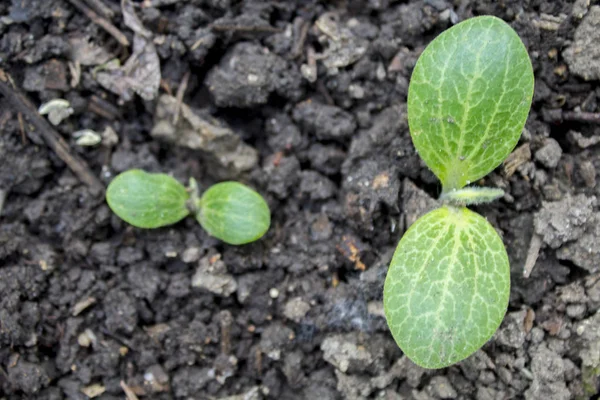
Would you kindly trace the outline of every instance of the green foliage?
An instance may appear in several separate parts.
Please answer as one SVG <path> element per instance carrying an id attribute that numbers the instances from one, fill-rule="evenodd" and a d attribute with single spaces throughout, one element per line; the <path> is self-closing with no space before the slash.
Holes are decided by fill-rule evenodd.
<path id="1" fill-rule="evenodd" d="M 134 168 L 117 176 L 109 185 L 106 193 L 106 197 L 109 207 L 123 220 L 134 226 L 142 228 L 157 228 L 176 223 L 186 217 L 190 213 L 185 204 L 190 196 L 183 185 L 169 175 L 149 173 Z"/>
<path id="2" fill-rule="evenodd" d="M 442 207 L 431 212 L 417 220 L 405 234 L 399 244 L 392 259 L 384 287 L 384 307 L 389 326 L 394 338 L 406 355 L 419 365 L 428 368 L 441 368 L 462 360 L 480 348 L 495 332 L 502 320 L 508 303 L 510 283 L 509 261 L 501 239 L 490 224 L 482 217 L 466 208 Z"/>
<path id="3" fill-rule="evenodd" d="M 252 242 L 263 236 L 270 226 L 270 213 L 267 203 L 257 192 L 244 185 L 237 182 L 222 182 L 211 187 L 203 194 L 199 202 L 199 211 L 196 217 L 199 222 L 208 233 L 227 243 L 237 245 Z"/>
<path id="4" fill-rule="evenodd" d="M 450 28 L 439 36 L 424 50 L 415 67 L 409 88 L 408 116 L 411 135 L 418 153 L 441 181 L 443 188 L 441 199 L 448 204 L 421 217 L 411 226 L 399 243 L 389 268 L 384 287 L 384 305 L 386 318 L 394 339 L 407 356 L 424 368 L 443 368 L 466 358 L 482 346 L 494 333 L 502 321 L 507 308 L 510 289 L 510 272 L 507 254 L 501 239 L 492 226 L 481 216 L 467 209 L 465 205 L 489 202 L 502 196 L 501 189 L 463 187 L 471 182 L 480 179 L 500 164 L 516 145 L 528 114 L 533 92 L 533 72 L 527 52 L 516 33 L 503 20 L 488 16 L 473 18 Z"/>
<path id="5" fill-rule="evenodd" d="M 190 189 L 186 188 L 173 178 L 164 174 L 147 173 L 141 170 L 129 170 L 117 176 L 110 184 L 107 190 L 106 198 L 110 208 L 122 219 L 134 226 L 141 228 L 156 228 L 177 223 L 192 212 L 206 231 L 213 236 L 227 243 L 237 245 L 252 242 L 263 236 L 270 226 L 270 213 L 267 203 L 257 192 L 240 183 L 234 182 L 224 182 L 211 186 L 199 199 L 195 180 L 190 179 Z"/>
<path id="6" fill-rule="evenodd" d="M 484 16 L 467 20 L 445 31 L 429 44 L 420 57 L 413 71 L 408 96 L 408 117 L 411 134 L 415 147 L 427 165 L 441 181 L 444 191 L 458 189 L 485 176 L 502 162 L 514 148 L 518 141 L 529 111 L 533 94 L 534 78 L 531 63 L 524 45 L 511 27 L 497 17 Z"/>

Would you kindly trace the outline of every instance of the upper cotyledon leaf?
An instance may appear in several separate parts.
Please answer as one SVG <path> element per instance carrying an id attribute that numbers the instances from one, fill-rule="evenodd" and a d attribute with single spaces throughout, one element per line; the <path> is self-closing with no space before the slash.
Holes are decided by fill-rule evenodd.
<path id="1" fill-rule="evenodd" d="M 501 19 L 489 16 L 470 18 L 445 31 L 430 43 L 418 59 L 411 78 L 408 95 L 408 120 L 413 142 L 421 157 L 442 183 L 444 191 L 459 189 L 489 173 L 503 161 L 517 144 L 531 105 L 534 85 L 534 76 L 528 53 L 515 31 Z"/>
<path id="2" fill-rule="evenodd" d="M 212 186 L 205 191 L 200 199 L 198 206 L 199 211 L 196 215 L 197 220 L 209 234 L 229 244 L 238 245 L 252 242 L 263 236 L 270 226 L 270 211 L 266 202 L 260 194 L 247 186 L 237 182 L 229 181 L 219 183 Z"/>
<path id="3" fill-rule="evenodd" d="M 442 368 L 453 364 L 471 355 L 490 339 L 499 326 L 507 310 L 510 288 L 510 274 L 508 257 L 500 237 L 486 219 L 466 208 L 444 206 L 429 213 L 417 220 L 403 236 L 393 256 L 384 286 L 384 310 L 389 327 L 395 340 L 404 353 L 415 363 L 426 368 Z"/>
<path id="4" fill-rule="evenodd" d="M 187 216 L 189 212 L 186 206 L 186 202 L 190 197 L 184 186 L 175 179 L 165 174 L 149 173 L 137 169 L 133 169 L 120 174 L 112 180 L 107 189 L 106 196 L 109 207 L 122 219 L 134 226 L 142 228 L 156 228 L 176 223 Z"/>

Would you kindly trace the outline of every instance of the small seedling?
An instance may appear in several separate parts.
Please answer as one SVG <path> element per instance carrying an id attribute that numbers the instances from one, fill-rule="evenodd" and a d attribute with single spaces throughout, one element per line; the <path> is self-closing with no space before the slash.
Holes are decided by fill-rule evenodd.
<path id="1" fill-rule="evenodd" d="M 176 223 L 192 213 L 202 227 L 211 235 L 229 244 L 238 245 L 256 241 L 264 235 L 270 226 L 270 212 L 267 204 L 260 194 L 239 182 L 224 182 L 216 184 L 207 189 L 200 198 L 195 180 L 191 178 L 188 190 L 175 179 L 165 174 L 148 173 L 134 168 L 119 175 L 108 186 L 106 197 L 109 207 L 123 220 L 136 227 L 152 229 Z"/>
<path id="2" fill-rule="evenodd" d="M 506 312 L 510 289 L 510 274 L 508 257 L 500 236 L 486 219 L 464 206 L 471 204 L 485 203 L 503 196 L 500 189 L 464 187 L 485 176 L 500 164 L 517 144 L 531 105 L 534 82 L 533 71 L 526 49 L 515 31 L 506 23 L 496 17 L 484 16 L 467 20 L 445 31 L 429 44 L 418 60 L 413 72 L 408 93 L 408 119 L 412 140 L 420 156 L 441 181 L 443 206 L 419 218 L 406 232 L 398 245 L 390 265 L 384 287 L 384 305 L 386 318 L 394 339 L 406 355 L 417 364 L 426 368 L 443 368 L 465 359 L 485 344 L 498 328 Z"/>

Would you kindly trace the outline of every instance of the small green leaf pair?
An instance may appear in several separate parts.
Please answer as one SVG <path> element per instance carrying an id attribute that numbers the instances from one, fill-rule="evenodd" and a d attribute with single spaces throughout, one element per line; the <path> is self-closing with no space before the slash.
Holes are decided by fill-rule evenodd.
<path id="1" fill-rule="evenodd" d="M 502 196 L 500 189 L 464 187 L 489 173 L 503 161 L 517 144 L 531 105 L 534 83 L 533 71 L 526 49 L 518 36 L 510 26 L 498 18 L 485 16 L 467 20 L 445 31 L 429 44 L 420 57 L 413 71 L 408 96 L 408 121 L 413 142 L 421 157 L 442 183 L 442 200 L 447 204 L 419 218 L 407 231 L 398 245 L 390 265 L 384 287 L 384 305 L 386 318 L 394 339 L 406 355 L 417 364 L 426 368 L 442 368 L 462 360 L 478 350 L 497 330 L 506 312 L 510 290 L 510 271 L 508 257 L 500 237 L 486 219 L 467 209 L 464 205 L 488 202 Z"/>
<path id="2" fill-rule="evenodd" d="M 108 186 L 106 197 L 109 207 L 122 219 L 132 225 L 141 228 L 158 228 L 176 223 L 192 213 L 204 229 L 211 235 L 227 243 L 235 245 L 250 243 L 262 237 L 270 227 L 270 213 L 267 203 L 257 192 L 238 182 L 224 182 L 213 185 L 199 197 L 196 182 L 190 178 L 190 188 L 187 189 L 175 179 L 165 174 L 155 174 L 133 169 L 118 175 Z"/>

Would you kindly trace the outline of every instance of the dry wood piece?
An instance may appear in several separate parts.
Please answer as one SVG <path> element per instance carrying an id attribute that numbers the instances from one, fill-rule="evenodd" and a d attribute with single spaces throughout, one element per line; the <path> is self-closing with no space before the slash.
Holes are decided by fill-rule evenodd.
<path id="1" fill-rule="evenodd" d="M 0 217 L 2 213 L 2 212 L 6 197 L 7 197 L 7 191 L 0 188 Z"/>
<path id="2" fill-rule="evenodd" d="M 120 44 L 126 47 L 129 47 L 129 42 L 126 36 L 116 27 L 107 19 L 99 15 L 79 0 L 69 0 L 69 2 L 83 13 L 95 23 L 99 25 L 115 38 Z"/>
<path id="3" fill-rule="evenodd" d="M 560 109 L 554 109 L 543 112 L 543 117 L 546 122 L 558 123 L 562 123 L 564 121 L 568 121 L 600 124 L 600 113 L 587 112 L 583 111 L 564 111 Z"/>
<path id="4" fill-rule="evenodd" d="M 90 170 L 85 161 L 80 158 L 76 155 L 70 153 L 68 145 L 60 135 L 52 128 L 48 122 L 39 115 L 36 108 L 32 103 L 18 88 L 14 87 L 11 78 L 0 68 L 0 93 L 5 97 L 12 108 L 17 112 L 21 113 L 45 140 L 47 144 L 67 165 L 82 182 L 89 186 L 90 191 L 94 194 L 101 194 L 104 190 L 104 186 L 100 181 Z"/>
<path id="5" fill-rule="evenodd" d="M 506 159 L 503 164 L 505 174 L 507 179 L 512 176 L 519 166 L 530 160 L 531 160 L 531 153 L 529 143 L 525 143 L 513 151 Z"/>
<path id="6" fill-rule="evenodd" d="M 178 121 L 183 97 L 187 88 L 190 76 L 190 72 L 188 70 L 184 75 L 180 84 L 177 91 L 176 97 L 177 103 L 176 102 L 175 112 L 173 116 L 173 125 L 176 125 Z"/>
<path id="7" fill-rule="evenodd" d="M 139 400 L 139 399 L 132 389 L 124 382 L 126 381 L 121 381 L 120 384 L 121 387 L 125 393 L 126 397 L 127 400 Z"/>
<path id="8" fill-rule="evenodd" d="M 97 13 L 102 15 L 104 17 L 109 19 L 113 17 L 114 17 L 115 14 L 112 9 L 111 9 L 100 0 L 85 0 L 89 7 L 96 11 Z"/>
<path id="9" fill-rule="evenodd" d="M 531 239 L 530 245 L 528 251 L 526 261 L 523 270 L 523 277 L 528 278 L 532 271 L 538 258 L 542 243 L 542 238 L 534 233 Z"/>
<path id="10" fill-rule="evenodd" d="M 83 300 L 82 300 L 75 304 L 72 310 L 72 315 L 75 316 L 79 315 L 79 314 L 92 305 L 96 303 L 97 300 L 93 297 L 89 297 Z"/>

